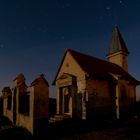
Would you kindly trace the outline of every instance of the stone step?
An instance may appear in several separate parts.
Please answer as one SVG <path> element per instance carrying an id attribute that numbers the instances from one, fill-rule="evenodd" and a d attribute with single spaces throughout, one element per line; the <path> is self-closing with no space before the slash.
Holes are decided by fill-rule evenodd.
<path id="1" fill-rule="evenodd" d="M 55 115 L 53 116 L 55 117 L 50 117 L 49 122 L 49 123 L 53 123 L 57 122 L 62 121 L 65 119 L 71 118 L 67 115 L 63 115 L 57 114 Z"/>
<path id="2" fill-rule="evenodd" d="M 54 117 L 59 120 L 60 120 L 64 119 L 64 115 L 62 115 L 56 114 Z"/>

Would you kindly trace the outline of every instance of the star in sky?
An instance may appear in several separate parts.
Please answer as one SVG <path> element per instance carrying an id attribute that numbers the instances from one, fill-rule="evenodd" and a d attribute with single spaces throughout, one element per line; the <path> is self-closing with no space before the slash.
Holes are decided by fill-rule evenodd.
<path id="1" fill-rule="evenodd" d="M 122 0 L 119 1 L 120 4 L 123 3 Z"/>
<path id="2" fill-rule="evenodd" d="M 121 0 L 119 1 L 120 5 L 120 6 L 125 7 L 127 5 Z"/>
<path id="3" fill-rule="evenodd" d="M 0 48 L 3 49 L 4 48 L 4 44 L 0 44 Z"/>
<path id="4" fill-rule="evenodd" d="M 64 35 L 62 35 L 61 38 L 63 41 L 65 39 Z"/>
<path id="5" fill-rule="evenodd" d="M 65 3 L 67 4 L 63 5 L 62 6 L 63 9 L 68 8 L 72 7 L 71 6 L 70 3 Z"/>
<path id="6" fill-rule="evenodd" d="M 111 10 L 112 7 L 111 6 L 107 6 L 106 9 L 107 10 Z"/>

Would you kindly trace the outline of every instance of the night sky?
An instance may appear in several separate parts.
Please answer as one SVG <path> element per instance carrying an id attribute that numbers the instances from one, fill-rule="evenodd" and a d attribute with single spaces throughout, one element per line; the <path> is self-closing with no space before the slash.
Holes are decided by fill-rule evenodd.
<path id="1" fill-rule="evenodd" d="M 55 97 L 54 89 L 51 85 L 62 57 L 66 48 L 70 48 L 105 60 L 109 44 L 115 24 L 118 25 L 130 53 L 128 61 L 129 67 L 129 73 L 131 74 L 139 80 L 140 80 L 140 10 L 140 0 L 1 0 L 0 3 L 0 91 L 5 86 L 13 86 L 13 80 L 19 73 L 23 73 L 25 75 L 27 84 L 28 86 L 36 77 L 36 76 L 43 73 L 48 81 L 50 85 L 50 96 Z M 137 91 L 140 96 L 140 87 Z"/>

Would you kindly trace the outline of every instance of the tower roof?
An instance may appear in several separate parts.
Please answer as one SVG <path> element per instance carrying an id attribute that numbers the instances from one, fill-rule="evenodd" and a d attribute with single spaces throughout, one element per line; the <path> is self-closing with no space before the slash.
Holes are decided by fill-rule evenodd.
<path id="1" fill-rule="evenodd" d="M 128 50 L 125 43 L 119 30 L 118 26 L 115 26 L 113 33 L 113 34 L 109 47 L 108 54 L 106 55 L 110 55 L 121 51 L 122 52 L 127 53 L 125 54 L 129 54 Z"/>

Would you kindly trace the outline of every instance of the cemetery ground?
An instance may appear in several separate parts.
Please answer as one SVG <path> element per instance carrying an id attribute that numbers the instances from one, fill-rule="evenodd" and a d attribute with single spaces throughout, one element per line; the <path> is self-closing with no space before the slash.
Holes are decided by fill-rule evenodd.
<path id="1" fill-rule="evenodd" d="M 20 140 L 35 140 L 33 139 L 42 140 L 122 140 L 120 139 L 127 140 L 140 140 L 140 119 L 138 118 L 128 119 L 130 120 L 120 122 L 108 121 L 96 121 L 88 124 L 85 122 L 77 120 L 67 120 L 49 125 L 48 125 L 44 128 L 41 129 L 40 132 L 33 137 L 27 130 L 21 127 L 17 127 L 12 124 L 8 119 L 4 117 L 0 117 L 0 139 Z"/>

